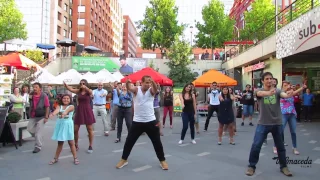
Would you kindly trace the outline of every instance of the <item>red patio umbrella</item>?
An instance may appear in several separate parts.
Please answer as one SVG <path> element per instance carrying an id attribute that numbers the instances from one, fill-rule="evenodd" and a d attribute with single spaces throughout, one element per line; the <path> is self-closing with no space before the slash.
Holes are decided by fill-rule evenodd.
<path id="1" fill-rule="evenodd" d="M 146 75 L 147 75 L 151 76 L 153 80 L 163 86 L 171 86 L 173 85 L 173 81 L 167 77 L 159 73 L 153 69 L 148 67 L 147 68 L 143 68 L 143 69 L 127 76 L 120 80 L 124 83 L 128 80 L 126 79 L 130 79 L 132 83 L 136 83 L 137 81 L 141 81 L 142 77 Z"/>
<path id="2" fill-rule="evenodd" d="M 13 66 L 17 68 L 15 69 L 24 70 L 28 70 L 32 68 L 41 69 L 41 67 L 36 63 L 28 58 L 24 56 L 19 53 L 11 53 L 11 54 L 4 56 L 0 57 L 0 65 Z"/>

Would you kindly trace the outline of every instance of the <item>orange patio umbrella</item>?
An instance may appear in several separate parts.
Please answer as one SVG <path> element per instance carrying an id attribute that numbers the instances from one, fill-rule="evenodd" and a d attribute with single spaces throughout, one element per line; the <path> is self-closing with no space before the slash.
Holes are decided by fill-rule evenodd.
<path id="1" fill-rule="evenodd" d="M 235 86 L 237 85 L 237 81 L 225 75 L 218 71 L 214 70 L 210 70 L 195 80 L 193 82 L 194 86 L 197 87 L 209 87 L 212 83 L 213 82 L 218 82 L 216 83 L 220 86 Z"/>

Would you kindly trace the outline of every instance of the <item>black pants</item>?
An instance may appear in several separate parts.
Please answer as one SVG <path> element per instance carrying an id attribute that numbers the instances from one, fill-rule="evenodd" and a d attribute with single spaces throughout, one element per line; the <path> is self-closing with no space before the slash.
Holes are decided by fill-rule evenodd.
<path id="1" fill-rule="evenodd" d="M 312 106 L 305 106 L 303 107 L 304 111 L 305 119 L 307 122 L 308 120 L 311 121 L 312 119 Z"/>
<path id="2" fill-rule="evenodd" d="M 162 143 L 160 137 L 160 133 L 158 124 L 155 120 L 150 122 L 145 123 L 137 122 L 133 122 L 128 134 L 124 147 L 123 153 L 122 155 L 122 159 L 127 160 L 129 156 L 134 145 L 142 133 L 146 133 L 152 142 L 154 149 L 159 160 L 159 161 L 163 161 L 165 160 L 163 148 Z"/>
<path id="3" fill-rule="evenodd" d="M 26 110 L 24 111 L 26 111 L 23 115 L 23 119 L 29 119 L 29 107 L 26 107 Z"/>
<path id="4" fill-rule="evenodd" d="M 204 130 L 207 130 L 208 128 L 209 123 L 210 119 L 215 111 L 218 115 L 219 109 L 219 105 L 210 105 L 208 108 L 208 115 L 205 123 L 205 127 Z"/>
<path id="5" fill-rule="evenodd" d="M 301 112 L 301 103 L 294 103 L 294 105 L 297 115 L 297 121 L 300 122 Z"/>
<path id="6" fill-rule="evenodd" d="M 123 119 L 125 119 L 126 125 L 129 133 L 130 127 L 131 129 L 132 119 L 132 110 L 131 106 L 130 108 L 119 107 L 118 109 L 117 120 L 117 137 L 120 141 L 121 137 L 123 123 Z"/>
<path id="7" fill-rule="evenodd" d="M 181 134 L 181 140 L 184 140 L 186 133 L 188 129 L 188 125 L 190 126 L 191 138 L 193 141 L 195 137 L 195 126 L 194 126 L 195 124 L 194 113 L 192 113 L 182 112 L 182 118 L 183 126 Z"/>

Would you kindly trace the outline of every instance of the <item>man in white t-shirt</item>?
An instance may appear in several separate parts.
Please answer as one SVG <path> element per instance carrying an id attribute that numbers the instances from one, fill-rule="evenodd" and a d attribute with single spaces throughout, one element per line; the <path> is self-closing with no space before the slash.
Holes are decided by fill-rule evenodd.
<path id="1" fill-rule="evenodd" d="M 208 100 L 210 104 L 209 103 L 208 112 L 207 118 L 205 124 L 204 131 L 207 131 L 210 120 L 210 119 L 215 111 L 218 114 L 220 102 L 219 98 L 220 92 L 217 88 L 217 83 L 215 82 L 213 82 L 210 87 L 212 88 L 208 94 Z"/>
<path id="2" fill-rule="evenodd" d="M 152 142 L 158 158 L 160 162 L 160 165 L 163 170 L 168 170 L 168 165 L 165 160 L 163 148 L 162 143 L 160 137 L 159 122 L 156 121 L 154 110 L 154 97 L 158 91 L 157 85 L 150 76 L 143 76 L 141 86 L 131 86 L 130 79 L 126 84 L 127 90 L 134 93 L 134 116 L 131 128 L 130 129 L 124 146 L 123 151 L 122 157 L 120 161 L 115 167 L 119 169 L 129 164 L 127 160 L 136 141 L 137 141 L 141 134 L 145 132 L 148 135 Z"/>

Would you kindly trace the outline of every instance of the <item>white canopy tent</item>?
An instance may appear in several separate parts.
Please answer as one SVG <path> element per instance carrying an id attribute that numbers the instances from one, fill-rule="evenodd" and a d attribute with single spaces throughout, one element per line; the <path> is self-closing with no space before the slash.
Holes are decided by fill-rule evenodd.
<path id="1" fill-rule="evenodd" d="M 96 83 L 100 82 L 105 83 L 113 82 L 117 80 L 113 77 L 113 76 L 108 70 L 104 69 L 101 70 L 97 73 L 94 75 L 96 79 Z"/>
<path id="2" fill-rule="evenodd" d="M 54 78 L 49 84 L 56 85 L 63 85 L 63 81 L 64 82 L 69 85 L 75 85 L 79 84 L 81 79 L 83 79 L 82 75 L 75 70 L 73 69 L 71 69 L 66 72 L 62 73 Z"/>
<path id="3" fill-rule="evenodd" d="M 113 79 L 116 79 L 116 81 L 120 82 L 123 77 L 124 79 L 124 77 L 120 72 L 116 72 L 111 75 L 115 78 Z"/>
<path id="4" fill-rule="evenodd" d="M 95 74 L 91 73 L 92 72 L 88 72 L 84 74 L 83 73 L 82 78 L 87 80 L 89 84 L 94 83 L 96 83 L 96 78 Z"/>
<path id="5" fill-rule="evenodd" d="M 33 75 L 37 78 L 31 83 L 33 83 L 38 82 L 42 84 L 48 84 L 53 80 L 55 79 L 55 76 L 54 76 L 45 69 L 42 69 L 38 71 Z"/>

